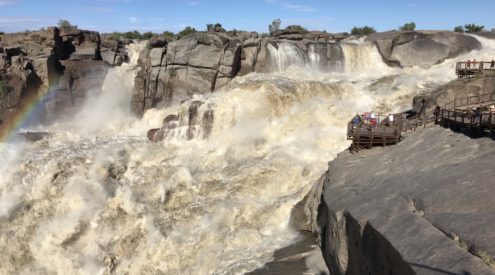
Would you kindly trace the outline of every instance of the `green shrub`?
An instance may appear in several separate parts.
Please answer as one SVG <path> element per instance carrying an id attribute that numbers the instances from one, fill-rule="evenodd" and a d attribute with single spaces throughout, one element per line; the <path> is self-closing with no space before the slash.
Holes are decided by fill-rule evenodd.
<path id="1" fill-rule="evenodd" d="M 463 27 L 465 27 L 467 33 L 475 33 L 483 31 L 484 27 L 485 26 L 481 26 L 473 24 L 467 24 Z"/>
<path id="2" fill-rule="evenodd" d="M 410 22 L 405 24 L 398 29 L 401 31 L 414 31 L 416 27 L 416 24 L 414 22 Z"/>
<path id="3" fill-rule="evenodd" d="M 141 39 L 143 39 L 147 40 L 152 38 L 155 34 L 151 32 L 147 31 L 149 32 L 146 32 L 141 35 Z"/>
<path id="4" fill-rule="evenodd" d="M 351 30 L 351 34 L 354 35 L 367 35 L 371 34 L 376 33 L 376 31 L 373 27 L 367 26 L 363 26 L 365 27 L 355 27 Z"/>
<path id="5" fill-rule="evenodd" d="M 169 31 L 165 31 L 161 34 L 164 36 L 165 41 L 170 42 L 174 41 L 176 38 L 174 33 Z"/>
<path id="6" fill-rule="evenodd" d="M 76 25 L 72 25 L 69 21 L 64 19 L 60 19 L 58 23 L 58 28 L 61 30 L 66 31 L 77 30 L 78 28 L 78 26 Z"/>
<path id="7" fill-rule="evenodd" d="M 456 26 L 454 29 L 455 33 L 456 32 L 464 33 L 465 31 L 464 27 L 462 26 Z"/>
<path id="8" fill-rule="evenodd" d="M 303 33 L 308 33 L 308 30 L 305 28 L 299 25 L 291 25 L 286 27 L 287 30 L 293 30 Z"/>
<path id="9" fill-rule="evenodd" d="M 198 31 L 195 28 L 189 26 L 185 27 L 182 31 L 181 30 L 178 34 L 179 37 L 183 37 L 186 36 L 190 34 L 196 33 Z"/>

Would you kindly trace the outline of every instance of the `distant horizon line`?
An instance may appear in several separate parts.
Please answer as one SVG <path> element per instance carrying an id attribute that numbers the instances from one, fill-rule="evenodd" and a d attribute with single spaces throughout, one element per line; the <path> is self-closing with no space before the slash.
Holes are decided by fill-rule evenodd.
<path id="1" fill-rule="evenodd" d="M 170 32 L 176 34 L 188 27 L 194 28 L 198 32 L 208 32 L 208 30 L 201 30 L 197 29 L 193 26 L 186 26 L 181 30 L 177 31 L 173 31 L 168 29 L 163 29 L 162 31 L 150 30 L 146 28 L 136 28 L 128 30 L 118 31 L 120 30 L 103 31 L 93 28 L 79 27 L 76 25 L 77 29 L 83 31 L 94 31 L 102 34 L 123 33 L 133 32 L 137 31 L 141 34 L 148 33 L 158 34 L 162 34 L 165 32 Z M 7 34 L 11 34 L 29 32 L 34 32 L 43 31 L 51 28 L 55 28 L 62 29 L 55 25 L 47 25 L 46 27 L 42 27 L 38 29 L 28 29 L 21 31 L 2 31 L 0 28 L 0 33 Z M 308 29 L 307 32 L 325 32 L 331 34 L 351 33 L 352 29 L 348 31 L 339 31 L 331 32 L 324 29 Z M 226 32 L 238 31 L 239 32 L 254 32 L 260 34 L 268 34 L 268 31 L 244 30 L 234 28 L 230 30 L 226 30 Z M 418 32 L 425 31 L 450 31 L 454 32 L 455 27 L 451 29 L 421 29 L 409 30 Z M 381 31 L 383 30 L 374 30 L 378 33 L 383 33 L 397 31 L 401 31 L 397 28 Z M 491 29 L 484 29 L 478 33 L 495 33 L 495 28 Z M 375 28 L 372 26 L 354 26 L 360 28 L 364 27 L 368 27 Z M 283 30 L 287 28 L 282 28 L 279 30 Z"/>

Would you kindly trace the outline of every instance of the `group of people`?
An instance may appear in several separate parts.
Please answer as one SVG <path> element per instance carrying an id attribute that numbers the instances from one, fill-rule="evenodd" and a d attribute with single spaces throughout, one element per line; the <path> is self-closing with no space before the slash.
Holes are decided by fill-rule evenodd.
<path id="1" fill-rule="evenodd" d="M 475 69 L 476 69 L 477 64 L 482 64 L 483 62 L 484 61 L 479 62 L 475 60 L 477 59 L 473 59 L 473 61 L 469 60 L 466 63 L 467 70 L 468 69 L 470 69 L 472 65 L 474 70 Z M 493 60 L 490 63 L 490 69 L 495 69 L 495 59 L 491 59 Z"/>
<path id="2" fill-rule="evenodd" d="M 377 117 L 373 111 L 369 112 L 366 112 L 360 115 L 361 114 L 356 114 L 351 121 L 352 125 L 355 127 L 359 125 L 367 125 L 372 127 L 373 128 L 380 124 L 380 119 L 378 116 Z M 386 120 L 387 124 L 389 127 L 393 125 L 394 119 L 394 118 L 393 114 L 389 114 L 385 120 Z"/>

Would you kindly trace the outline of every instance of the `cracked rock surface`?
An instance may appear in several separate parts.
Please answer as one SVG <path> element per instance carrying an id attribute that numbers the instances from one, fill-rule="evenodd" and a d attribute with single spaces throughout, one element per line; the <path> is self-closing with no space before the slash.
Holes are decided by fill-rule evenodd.
<path id="1" fill-rule="evenodd" d="M 396 146 L 361 151 L 355 155 L 345 151 L 329 164 L 329 171 L 325 174 L 322 203 L 319 209 L 319 223 L 321 227 L 322 249 L 327 264 L 333 274 L 413 274 L 495 274 L 495 234 L 493 230 L 495 226 L 495 141 L 488 138 L 473 139 L 435 125 L 412 134 Z"/>

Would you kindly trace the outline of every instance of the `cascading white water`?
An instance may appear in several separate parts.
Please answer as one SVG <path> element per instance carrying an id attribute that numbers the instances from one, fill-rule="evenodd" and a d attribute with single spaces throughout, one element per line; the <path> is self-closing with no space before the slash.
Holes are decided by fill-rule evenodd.
<path id="1" fill-rule="evenodd" d="M 298 234 L 289 225 L 289 213 L 294 204 L 303 198 L 313 182 L 320 177 L 329 161 L 350 144 L 345 139 L 346 122 L 355 113 L 374 109 L 377 113 L 400 109 L 410 104 L 410 96 L 453 78 L 453 59 L 428 69 L 389 69 L 356 75 L 308 71 L 293 67 L 281 73 L 267 74 L 252 74 L 236 79 L 222 92 L 196 98 L 180 106 L 148 111 L 141 121 L 128 116 L 129 91 L 135 71 L 133 64 L 109 71 L 103 94 L 96 100 L 89 100 L 85 109 L 71 120 L 47 129 L 55 133 L 52 137 L 32 144 L 12 144 L 0 152 L 0 249 L 0 274 L 25 273 L 102 274 L 106 272 L 137 274 L 238 274 L 255 269 L 271 259 L 274 251 L 294 241 Z M 199 117 L 210 110 L 215 113 L 209 139 L 202 139 L 201 127 L 197 128 L 193 139 L 187 141 L 188 111 L 194 101 L 202 103 L 198 109 Z M 178 127 L 169 138 L 158 144 L 150 144 L 145 137 L 146 129 L 158 126 L 166 115 L 179 113 Z M 370 45 L 345 50 L 346 60 L 366 55 Z M 385 66 L 373 57 L 363 57 L 353 68 Z M 472 55 L 487 56 L 495 54 L 495 47 L 480 39 L 485 49 Z M 142 49 L 135 45 L 129 51 L 137 53 Z M 435 79 L 431 75 L 450 77 Z"/>
<path id="2" fill-rule="evenodd" d="M 308 65 L 309 69 L 327 72 L 342 72 L 343 67 L 344 59 L 341 48 L 339 45 L 323 43 L 316 44 L 310 44 L 308 47 L 308 56 L 309 60 Z"/>
<path id="3" fill-rule="evenodd" d="M 390 68 L 383 62 L 382 58 L 375 45 L 367 42 L 363 42 L 359 43 L 345 43 L 341 45 L 344 53 L 345 65 L 345 73 L 362 74 L 366 74 L 368 75 L 372 73 L 379 72 L 384 75 L 390 73 Z"/>
<path id="4" fill-rule="evenodd" d="M 300 67 L 304 67 L 307 63 L 307 58 L 305 53 L 295 45 L 291 43 L 287 42 L 280 42 L 275 46 L 270 43 L 267 44 L 267 48 L 273 63 L 275 67 L 274 69 L 280 72 L 284 71 L 291 66 Z"/>

